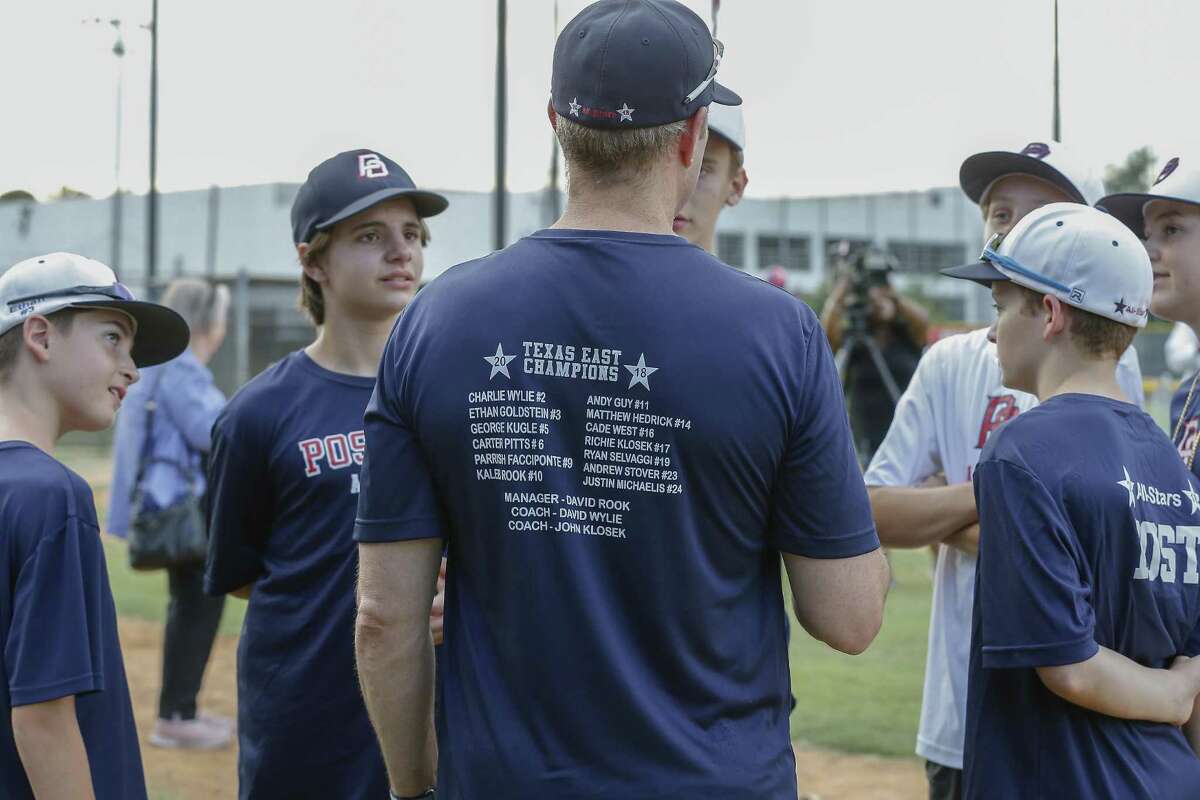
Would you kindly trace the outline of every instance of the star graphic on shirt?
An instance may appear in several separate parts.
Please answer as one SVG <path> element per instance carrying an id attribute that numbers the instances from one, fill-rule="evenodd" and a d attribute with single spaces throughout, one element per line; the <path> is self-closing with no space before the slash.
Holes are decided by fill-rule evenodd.
<path id="1" fill-rule="evenodd" d="M 1125 313 L 1129 307 L 1124 303 L 1123 297 L 1114 304 L 1116 313 L 1121 314 Z"/>
<path id="2" fill-rule="evenodd" d="M 632 121 L 632 114 L 636 109 L 628 107 L 627 103 L 623 103 L 622 107 L 616 110 L 620 115 L 619 121 Z"/>
<path id="3" fill-rule="evenodd" d="M 1194 514 L 1200 512 L 1200 493 L 1197 493 L 1190 485 L 1183 493 L 1190 501 L 1192 506 L 1191 513 Z"/>
<path id="4" fill-rule="evenodd" d="M 502 344 L 498 343 L 495 354 L 482 358 L 492 367 L 489 377 L 489 381 L 498 374 L 502 374 L 511 380 L 511 376 L 507 365 L 517 357 L 514 355 L 505 355 L 502 349 Z"/>
<path id="5" fill-rule="evenodd" d="M 578 117 L 580 116 L 579 111 L 582 105 L 577 102 L 577 97 L 575 96 L 569 104 L 570 109 L 569 114 Z"/>
<path id="6" fill-rule="evenodd" d="M 1124 474 L 1125 480 L 1116 482 L 1127 490 L 1129 494 L 1129 506 L 1133 508 L 1135 500 L 1135 484 L 1132 480 L 1126 468 L 1123 465 L 1122 469 Z"/>
<path id="7" fill-rule="evenodd" d="M 649 392 L 650 388 L 648 377 L 660 368 L 646 366 L 644 353 L 640 355 L 637 365 L 624 365 L 625 368 L 630 371 L 632 377 L 627 388 L 631 388 L 637 384 L 642 384 Z"/>

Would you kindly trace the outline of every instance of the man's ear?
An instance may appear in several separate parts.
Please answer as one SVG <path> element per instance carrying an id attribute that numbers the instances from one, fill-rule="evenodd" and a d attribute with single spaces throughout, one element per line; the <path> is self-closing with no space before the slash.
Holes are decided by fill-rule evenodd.
<path id="1" fill-rule="evenodd" d="M 311 249 L 309 243 L 299 243 L 297 247 L 298 259 L 302 265 L 302 269 L 305 275 L 317 283 L 323 285 L 329 281 L 324 269 L 319 263 L 319 259 L 308 256 Z"/>
<path id="2" fill-rule="evenodd" d="M 738 167 L 730 183 L 730 190 L 725 200 L 725 205 L 730 207 L 735 206 L 741 201 L 748 183 L 748 177 L 744 167 Z"/>
<path id="3" fill-rule="evenodd" d="M 37 362 L 44 363 L 49 360 L 51 340 L 55 328 L 46 316 L 35 314 L 27 318 L 22 324 L 22 335 L 25 346 Z"/>
<path id="4" fill-rule="evenodd" d="M 708 131 L 707 124 L 708 108 L 706 106 L 699 109 L 686 120 L 686 129 L 679 142 L 679 155 L 681 163 L 686 167 L 690 167 L 696 159 L 702 159 L 707 143 Z"/>
<path id="5" fill-rule="evenodd" d="M 553 106 L 553 102 L 552 98 L 548 100 L 547 109 L 547 114 L 552 131 L 556 131 L 556 126 L 557 114 Z"/>
<path id="6" fill-rule="evenodd" d="M 1044 340 L 1048 342 L 1055 336 L 1060 335 L 1068 328 L 1070 310 L 1056 297 L 1048 294 L 1042 297 L 1042 308 L 1045 320 L 1043 335 Z"/>

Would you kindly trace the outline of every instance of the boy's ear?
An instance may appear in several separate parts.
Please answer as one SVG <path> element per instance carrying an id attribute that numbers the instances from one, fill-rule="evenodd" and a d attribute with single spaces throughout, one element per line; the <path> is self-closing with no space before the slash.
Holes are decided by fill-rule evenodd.
<path id="1" fill-rule="evenodd" d="M 44 363 L 50 359 L 50 340 L 52 336 L 53 324 L 44 316 L 35 314 L 26 319 L 22 324 L 22 333 L 24 344 L 35 360 L 39 363 Z"/>
<path id="2" fill-rule="evenodd" d="M 317 283 L 322 285 L 327 282 L 327 278 L 324 269 L 319 263 L 320 259 L 316 257 L 310 257 L 309 253 L 311 249 L 309 243 L 302 243 L 297 246 L 298 259 L 302 266 L 302 270 L 305 275 Z"/>
<path id="3" fill-rule="evenodd" d="M 1044 340 L 1048 342 L 1055 336 L 1061 335 L 1067 329 L 1069 321 L 1069 310 L 1058 298 L 1047 294 L 1042 297 L 1042 308 L 1044 315 L 1045 323 L 1043 335 Z"/>

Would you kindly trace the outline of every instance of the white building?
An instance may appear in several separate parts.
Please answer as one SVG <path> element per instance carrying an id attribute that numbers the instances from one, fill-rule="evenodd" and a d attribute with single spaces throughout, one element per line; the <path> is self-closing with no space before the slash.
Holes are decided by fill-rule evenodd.
<path id="1" fill-rule="evenodd" d="M 801 292 L 814 292 L 828 278 L 827 253 L 829 246 L 845 239 L 856 244 L 871 242 L 892 251 L 901 264 L 900 286 L 917 283 L 925 295 L 941 299 L 946 317 L 982 322 L 990 315 L 987 294 L 963 282 L 938 278 L 936 269 L 965 262 L 980 250 L 982 231 L 978 210 L 954 187 L 917 192 L 817 198 L 748 198 L 722 215 L 718 240 L 719 256 L 729 264 L 761 274 L 776 263 L 787 269 L 789 288 Z M 296 184 L 272 184 L 161 194 L 158 273 L 161 280 L 181 275 L 210 275 L 228 280 L 244 269 L 253 278 L 293 279 L 298 273 L 288 216 Z M 48 203 L 0 203 L 0 270 L 24 258 L 54 250 L 75 251 L 111 263 L 127 284 L 144 287 L 146 255 L 146 197 L 127 195 L 121 199 L 121 246 L 114 251 L 114 200 L 71 200 Z M 426 277 L 431 278 L 456 263 L 484 255 L 492 249 L 492 195 L 479 192 L 448 192 L 450 210 L 429 220 L 433 241 L 426 253 Z M 509 195 L 509 241 L 548 225 L 553 218 L 552 197 L 545 191 Z"/>

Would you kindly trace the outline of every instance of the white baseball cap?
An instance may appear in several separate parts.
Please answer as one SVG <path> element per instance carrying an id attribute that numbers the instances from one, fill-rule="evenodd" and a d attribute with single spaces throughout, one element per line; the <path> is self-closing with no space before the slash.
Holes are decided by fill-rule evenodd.
<path id="1" fill-rule="evenodd" d="M 738 150 L 745 151 L 745 128 L 742 106 L 729 106 L 714 102 L 709 105 L 708 125 L 710 133 L 715 133 L 722 137 Z"/>
<path id="2" fill-rule="evenodd" d="M 1077 202 L 1092 206 L 1104 193 L 1103 183 L 1095 167 L 1077 156 L 1060 142 L 1049 140 L 1045 142 L 1031 142 L 1018 151 L 999 150 L 977 153 L 967 158 L 960 167 L 960 186 L 967 197 L 977 204 L 981 204 L 994 183 L 1004 177 L 1015 174 L 1024 174 L 1042 179 L 1060 188 Z"/>
<path id="3" fill-rule="evenodd" d="M 1154 279 L 1149 259 L 1141 242 L 1127 227 L 1105 212 L 1079 203 L 1050 203 L 1030 212 L 1007 234 L 996 234 L 984 249 L 977 263 L 942 270 L 942 274 L 988 285 L 994 282 L 1008 280 L 1039 293 L 1053 295 L 1066 304 L 1133 327 L 1146 327 Z"/>
<path id="4" fill-rule="evenodd" d="M 66 308 L 113 308 L 126 314 L 137 323 L 131 357 L 138 367 L 152 366 L 175 358 L 189 345 L 190 330 L 181 316 L 166 306 L 136 300 L 130 290 L 118 281 L 113 271 L 103 263 L 72 253 L 56 252 L 18 262 L 0 276 L 0 335 L 19 325 L 31 314 L 48 315 Z"/>
<path id="5" fill-rule="evenodd" d="M 1173 157 L 1164 164 L 1150 191 L 1142 193 L 1117 193 L 1105 196 L 1097 203 L 1097 207 L 1108 212 L 1128 226 L 1140 238 L 1145 237 L 1145 226 L 1144 213 L 1146 205 L 1153 200 L 1171 200 L 1194 205 L 1200 205 L 1200 162 L 1189 162 L 1186 168 L 1180 169 L 1181 161 L 1180 157 Z"/>

